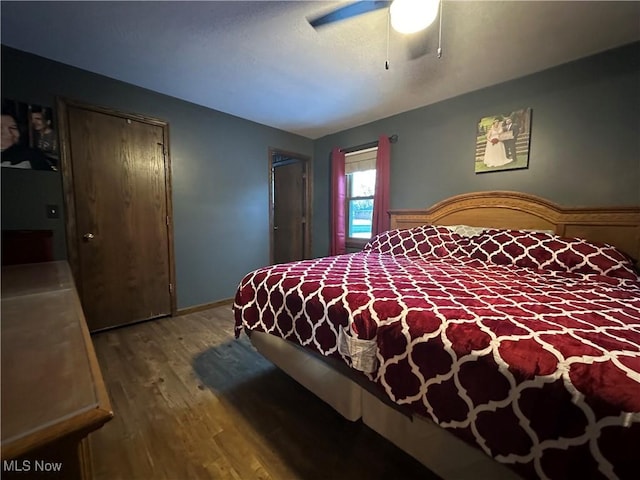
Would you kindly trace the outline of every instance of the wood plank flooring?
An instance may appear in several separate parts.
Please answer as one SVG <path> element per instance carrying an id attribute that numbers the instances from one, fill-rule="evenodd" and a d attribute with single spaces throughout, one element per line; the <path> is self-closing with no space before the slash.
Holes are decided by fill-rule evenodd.
<path id="1" fill-rule="evenodd" d="M 348 421 L 257 353 L 244 334 L 239 341 L 233 338 L 233 319 L 230 304 L 205 311 L 173 318 L 160 319 L 100 333 L 92 337 L 116 418 L 90 436 L 94 477 L 98 480 L 171 480 L 208 479 L 337 480 L 438 479 L 432 472 L 361 423 Z"/>

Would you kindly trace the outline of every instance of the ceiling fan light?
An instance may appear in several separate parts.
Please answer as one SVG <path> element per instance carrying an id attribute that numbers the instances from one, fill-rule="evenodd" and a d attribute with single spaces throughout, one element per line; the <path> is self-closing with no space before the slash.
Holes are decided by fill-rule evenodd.
<path id="1" fill-rule="evenodd" d="M 434 21 L 437 15 L 440 0 L 394 0 L 391 4 L 390 8 L 391 22 L 392 26 L 396 31 L 407 34 L 417 32 L 426 28 Z"/>

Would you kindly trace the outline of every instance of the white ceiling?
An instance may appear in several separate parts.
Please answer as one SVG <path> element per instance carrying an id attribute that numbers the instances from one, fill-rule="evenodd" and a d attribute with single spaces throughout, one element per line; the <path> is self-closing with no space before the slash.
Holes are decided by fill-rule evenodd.
<path id="1" fill-rule="evenodd" d="M 442 35 L 443 58 L 437 59 L 438 22 L 425 33 L 404 36 L 391 30 L 389 46 L 390 70 L 384 70 L 387 48 L 387 10 L 381 10 L 314 30 L 305 18 L 326 12 L 343 2 L 293 1 L 205 1 L 41 2 L 1 1 L 1 43 L 25 51 L 313 139 L 528 74 L 640 39 L 640 2 L 585 1 L 444 1 Z"/>

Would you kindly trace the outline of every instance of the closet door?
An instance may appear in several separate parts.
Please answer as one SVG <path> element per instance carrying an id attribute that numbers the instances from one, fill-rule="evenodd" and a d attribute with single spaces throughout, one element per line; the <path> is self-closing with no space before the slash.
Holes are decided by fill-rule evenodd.
<path id="1" fill-rule="evenodd" d="M 309 159 L 300 155 L 274 150 L 270 151 L 271 172 L 271 221 L 272 225 L 271 246 L 271 263 L 284 263 L 308 258 L 310 254 L 310 195 L 308 174 L 309 170 Z"/>
<path id="2" fill-rule="evenodd" d="M 171 314 L 174 309 L 170 182 L 167 149 L 167 125 L 160 121 L 60 100 L 63 158 L 63 179 L 65 184 L 69 256 L 89 327 L 92 331 Z"/>

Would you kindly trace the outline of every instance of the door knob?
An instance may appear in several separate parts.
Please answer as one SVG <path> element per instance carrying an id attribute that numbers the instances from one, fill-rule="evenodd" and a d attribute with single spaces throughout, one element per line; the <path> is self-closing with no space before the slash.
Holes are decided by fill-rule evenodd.
<path id="1" fill-rule="evenodd" d="M 83 235 L 83 239 L 85 239 L 87 241 L 94 239 L 94 234 L 90 233 L 87 233 Z"/>

